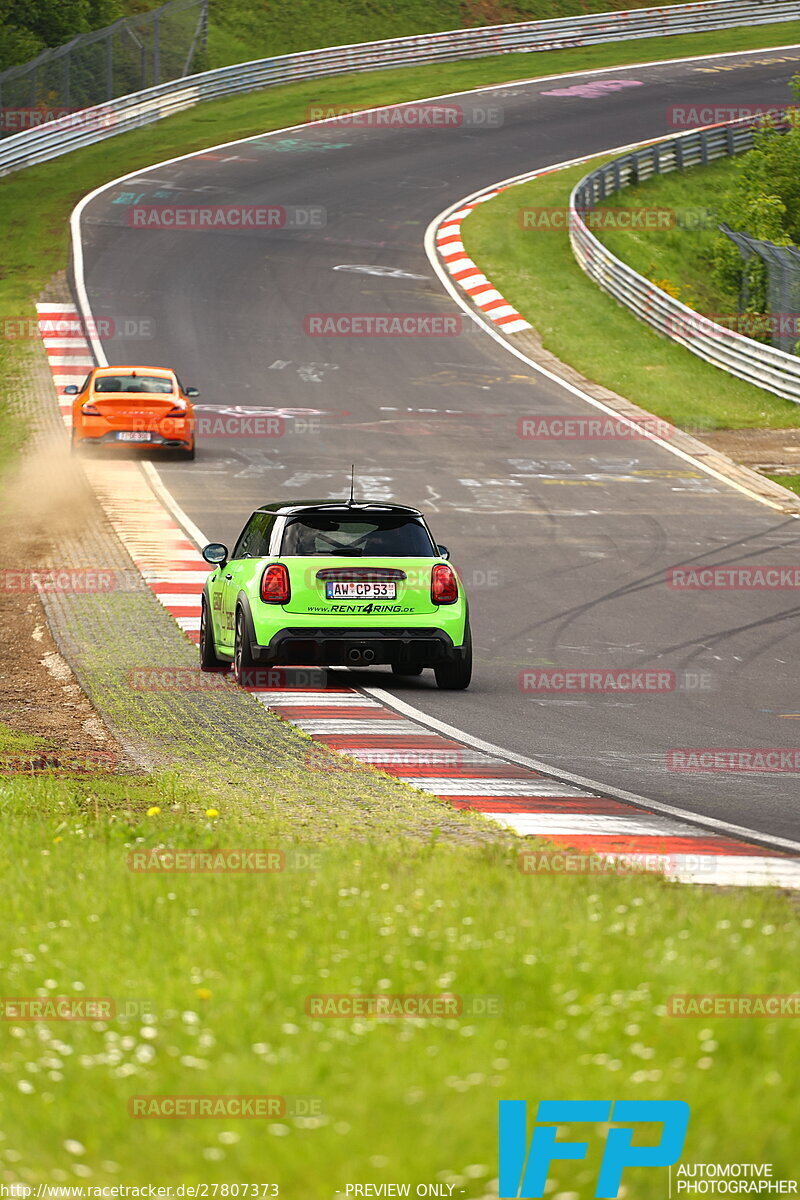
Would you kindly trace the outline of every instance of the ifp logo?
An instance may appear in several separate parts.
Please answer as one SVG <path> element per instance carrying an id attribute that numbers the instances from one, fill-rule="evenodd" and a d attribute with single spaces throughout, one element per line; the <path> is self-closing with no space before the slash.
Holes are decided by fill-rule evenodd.
<path id="1" fill-rule="evenodd" d="M 608 1131 L 594 1197 L 610 1200 L 618 1196 L 624 1168 L 638 1166 L 663 1167 L 676 1163 L 682 1153 L 690 1112 L 689 1105 L 682 1101 L 540 1101 L 529 1146 L 527 1138 L 526 1101 L 500 1101 L 499 1122 L 499 1198 L 538 1198 L 543 1196 L 551 1162 L 555 1160 L 579 1160 L 587 1157 L 587 1141 L 556 1141 L 558 1126 L 574 1122 L 607 1123 L 622 1126 Z M 633 1145 L 634 1126 L 641 1123 L 659 1123 L 663 1125 L 660 1138 L 655 1144 Z"/>

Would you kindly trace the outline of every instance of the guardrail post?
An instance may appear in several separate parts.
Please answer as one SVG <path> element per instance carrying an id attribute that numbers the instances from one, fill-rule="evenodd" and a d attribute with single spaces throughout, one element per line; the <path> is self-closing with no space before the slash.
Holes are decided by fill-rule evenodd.
<path id="1" fill-rule="evenodd" d="M 107 37 L 106 42 L 106 97 L 108 101 L 112 101 L 114 97 L 113 90 L 113 52 L 112 37 Z"/>
<path id="2" fill-rule="evenodd" d="M 153 14 L 153 29 L 154 33 L 153 56 L 153 82 L 154 86 L 158 86 L 160 82 L 160 18 L 159 11 L 155 10 Z"/>
<path id="3" fill-rule="evenodd" d="M 69 108 L 71 95 L 71 81 L 70 77 L 71 59 L 71 53 L 68 49 L 62 60 L 62 97 L 64 106 Z"/>

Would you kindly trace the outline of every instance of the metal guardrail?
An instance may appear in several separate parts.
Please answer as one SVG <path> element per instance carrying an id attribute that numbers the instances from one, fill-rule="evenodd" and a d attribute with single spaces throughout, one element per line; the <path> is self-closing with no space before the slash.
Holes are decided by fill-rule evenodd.
<path id="1" fill-rule="evenodd" d="M 123 132 L 160 120 L 207 100 L 253 91 L 277 84 L 355 72 L 468 59 L 517 52 L 528 53 L 586 45 L 794 20 L 798 19 L 797 0 L 701 0 L 697 3 L 479 28 L 326 48 L 224 67 L 135 93 L 4 138 L 0 146 L 0 176 L 42 162 Z"/>
<path id="2" fill-rule="evenodd" d="M 721 126 L 677 135 L 614 159 L 584 177 L 571 192 L 569 210 L 570 245 L 580 266 L 598 285 L 656 331 L 689 349 L 693 354 L 743 380 L 793 402 L 800 403 L 800 357 L 753 340 L 693 310 L 650 282 L 613 254 L 589 229 L 585 217 L 598 203 L 625 187 L 665 173 L 750 151 L 757 122 L 752 117 Z M 787 121 L 776 119 L 774 127 L 783 133 L 791 127 Z"/>

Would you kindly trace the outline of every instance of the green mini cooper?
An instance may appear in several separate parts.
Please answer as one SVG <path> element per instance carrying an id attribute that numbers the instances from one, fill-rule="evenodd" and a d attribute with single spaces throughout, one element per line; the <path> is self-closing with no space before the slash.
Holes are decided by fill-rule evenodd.
<path id="1" fill-rule="evenodd" d="M 214 542 L 203 549 L 203 557 L 214 567 L 203 590 L 200 641 L 201 669 L 216 670 L 232 662 L 237 681 L 244 684 L 251 669 L 260 665 L 347 666 L 389 665 L 397 675 L 417 675 L 430 666 L 441 689 L 465 689 L 471 681 L 472 653 L 467 597 L 445 547 L 436 545 L 420 511 L 402 505 L 345 501 L 297 501 L 264 505 L 251 515 L 230 555 L 226 546 Z"/>

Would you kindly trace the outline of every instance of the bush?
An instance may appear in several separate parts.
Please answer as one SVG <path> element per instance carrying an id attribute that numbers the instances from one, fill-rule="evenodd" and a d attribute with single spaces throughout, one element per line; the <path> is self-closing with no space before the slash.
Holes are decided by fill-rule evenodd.
<path id="1" fill-rule="evenodd" d="M 768 121 L 756 132 L 754 148 L 737 163 L 735 185 L 723 196 L 718 215 L 732 229 L 778 245 L 789 245 L 800 241 L 800 109 L 792 109 L 793 126 L 786 134 L 778 134 Z M 714 246 L 713 275 L 715 283 L 726 292 L 747 296 L 747 311 L 764 312 L 767 304 L 767 272 L 764 262 L 755 256 L 745 261 L 735 244 L 721 232 Z M 793 81 L 794 92 L 800 97 L 800 76 Z"/>

